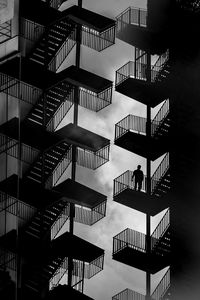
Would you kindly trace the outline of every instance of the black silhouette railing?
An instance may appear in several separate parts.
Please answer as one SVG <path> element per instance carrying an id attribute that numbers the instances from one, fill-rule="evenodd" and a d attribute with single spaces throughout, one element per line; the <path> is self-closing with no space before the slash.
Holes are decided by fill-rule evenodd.
<path id="1" fill-rule="evenodd" d="M 110 87 L 103 91 L 98 93 L 96 93 L 85 88 L 81 87 L 79 88 L 80 96 L 79 104 L 84 107 L 93 111 L 97 112 L 109 105 L 111 104 L 112 98 L 112 87 Z"/>
<path id="2" fill-rule="evenodd" d="M 18 216 L 18 222 L 19 226 L 20 226 L 31 219 L 35 213 L 36 212 L 36 208 L 24 202 L 23 202 L 16 198 L 7 194 L 7 193 L 0 191 L 0 212 L 4 210 L 15 216 Z"/>
<path id="3" fill-rule="evenodd" d="M 152 237 L 151 242 L 151 251 L 155 251 L 156 249 L 156 247 L 159 242 L 159 241 L 164 235 L 169 228 L 170 224 L 170 212 L 168 208 L 166 212 L 159 223 L 156 227 L 151 236 Z"/>
<path id="4" fill-rule="evenodd" d="M 0 270 L 8 269 L 16 271 L 17 267 L 17 254 L 6 249 L 1 246 L 0 249 Z"/>
<path id="5" fill-rule="evenodd" d="M 118 234 L 113 238 L 113 254 L 115 254 L 128 247 L 141 252 L 146 253 L 146 235 L 140 232 L 128 228 Z"/>
<path id="6" fill-rule="evenodd" d="M 165 100 L 165 101 L 156 115 L 151 122 L 151 134 L 152 136 L 155 135 L 158 130 L 169 114 L 169 100 Z"/>
<path id="7" fill-rule="evenodd" d="M 72 147 L 70 147 L 68 151 L 67 151 L 51 173 L 47 179 L 45 184 L 46 188 L 50 189 L 58 183 L 62 176 L 69 166 L 71 162 L 72 158 Z"/>
<path id="8" fill-rule="evenodd" d="M 86 225 L 92 225 L 94 224 L 104 217 L 105 217 L 106 211 L 106 201 L 103 202 L 97 206 L 91 209 L 83 206 L 77 205 L 75 205 L 75 216 L 74 220 L 77 222 L 82 223 Z"/>
<path id="9" fill-rule="evenodd" d="M 74 27 L 69 35 L 66 39 L 65 41 L 55 54 L 51 61 L 49 62 L 48 67 L 50 71 L 56 72 L 69 54 L 75 45 L 76 43 L 76 34 L 77 34 L 76 30 L 76 26 L 74 26 Z"/>
<path id="10" fill-rule="evenodd" d="M 107 162 L 109 161 L 109 153 L 110 145 L 108 145 L 94 152 L 89 150 L 80 148 L 78 146 L 77 151 L 77 164 L 83 167 L 85 167 L 94 170 L 101 166 Z"/>
<path id="11" fill-rule="evenodd" d="M 135 188 L 134 181 L 130 180 L 132 179 L 133 171 L 128 170 L 116 178 L 114 180 L 114 189 L 113 193 L 114 197 L 123 192 L 124 190 L 129 189 L 134 190 Z M 142 183 L 141 192 L 146 192 L 146 175 Z"/>
<path id="12" fill-rule="evenodd" d="M 167 153 L 164 157 L 163 159 L 155 171 L 152 177 L 151 187 L 151 191 L 153 194 L 160 181 L 165 175 L 169 169 L 169 153 Z"/>
<path id="13" fill-rule="evenodd" d="M 127 288 L 127 289 L 124 290 L 112 297 L 112 300 L 145 300 L 146 298 L 145 296 L 132 290 Z"/>
<path id="14" fill-rule="evenodd" d="M 52 289 L 58 286 L 58 285 L 65 274 L 67 273 L 68 269 L 68 258 L 66 257 L 61 264 L 60 268 L 57 269 L 54 275 L 51 279 L 49 283 L 50 289 Z"/>
<path id="15" fill-rule="evenodd" d="M 94 30 L 93 28 L 89 28 L 88 26 L 84 25 L 82 25 L 82 41 L 81 39 L 82 44 L 99 52 L 105 49 L 114 44 L 115 40 L 115 26 L 113 26 L 101 32 L 101 31 Z"/>
<path id="16" fill-rule="evenodd" d="M 43 26 L 43 25 L 27 19 L 23 17 L 21 17 L 20 28 L 20 36 L 30 41 L 35 42 L 39 40 L 44 33 L 45 31 L 45 26 Z"/>
<path id="17" fill-rule="evenodd" d="M 113 191 L 113 195 L 114 197 L 121 193 L 127 189 L 135 190 L 135 186 L 134 181 L 130 180 L 132 179 L 133 171 L 128 170 L 116 178 L 114 180 Z M 155 171 L 151 178 L 151 195 L 156 195 L 155 193 L 156 189 L 160 183 L 163 179 L 166 173 L 168 172 L 169 168 L 169 154 L 167 153 L 156 170 Z M 145 175 L 142 183 L 141 192 L 146 193 L 147 191 L 147 180 Z"/>
<path id="18" fill-rule="evenodd" d="M 39 150 L 33 147 L 31 147 L 28 145 L 22 143 L 20 144 L 17 140 L 10 138 L 3 134 L 0 134 L 0 154 L 6 151 L 8 155 L 21 160 L 22 161 L 31 164 L 36 159 L 39 154 Z"/>
<path id="19" fill-rule="evenodd" d="M 146 118 L 141 117 L 132 115 L 129 115 L 123 119 L 116 124 L 115 127 L 115 139 L 117 139 L 119 138 L 129 131 L 133 131 L 139 134 L 146 134 Z"/>
<path id="20" fill-rule="evenodd" d="M 116 76 L 115 85 L 117 86 L 129 78 L 132 78 L 145 81 L 149 80 L 148 75 L 147 64 L 143 62 L 140 62 L 140 60 L 135 60 L 137 61 L 130 61 L 124 65 L 116 71 Z M 167 50 L 164 54 L 160 55 L 154 65 L 152 65 L 150 70 L 151 76 L 151 82 L 155 82 L 159 80 L 160 82 L 159 74 L 162 72 L 165 67 L 167 63 L 169 58 L 168 56 L 168 52 Z"/>
<path id="21" fill-rule="evenodd" d="M 153 292 L 151 296 L 151 298 L 155 300 L 159 300 L 164 299 L 164 297 L 169 289 L 170 287 L 170 267 L 165 273 L 161 280 Z"/>
<path id="22" fill-rule="evenodd" d="M 69 204 L 66 204 L 66 206 L 59 216 L 57 218 L 54 223 L 51 227 L 51 240 L 57 237 L 58 234 L 63 227 L 64 225 L 67 221 L 69 217 Z"/>
<path id="23" fill-rule="evenodd" d="M 34 105 L 39 98 L 42 94 L 42 90 L 24 82 L 17 79 L 13 77 L 3 73 L 0 73 L 0 92 L 2 92 L 6 94 L 11 96 L 16 97 L 21 100 Z"/>
<path id="24" fill-rule="evenodd" d="M 142 27 L 146 27 L 147 25 L 147 10 L 142 9 L 133 7 L 128 7 L 128 8 L 121 13 L 121 14 L 116 17 L 117 23 L 117 32 L 124 30 L 128 25 L 134 25 Z"/>
<path id="25" fill-rule="evenodd" d="M 146 118 L 132 115 L 128 115 L 128 116 L 124 118 L 115 125 L 115 140 L 116 140 L 125 134 L 130 131 L 140 134 L 146 135 L 147 127 L 147 120 Z M 160 131 L 160 136 L 162 136 L 162 126 L 164 126 L 166 121 L 169 116 L 169 100 L 166 100 L 162 106 L 161 107 L 157 114 L 151 122 L 151 137 L 153 138 L 157 136 L 158 131 Z M 169 125 L 165 132 L 167 134 L 170 127 L 170 124 L 167 125 Z"/>

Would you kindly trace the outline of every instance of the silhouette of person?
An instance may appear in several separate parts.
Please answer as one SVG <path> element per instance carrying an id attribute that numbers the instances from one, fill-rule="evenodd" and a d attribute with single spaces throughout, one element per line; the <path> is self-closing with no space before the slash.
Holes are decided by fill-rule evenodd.
<path id="1" fill-rule="evenodd" d="M 143 179 L 144 179 L 143 171 L 141 169 L 141 165 L 138 165 L 136 170 L 134 170 L 131 180 L 132 182 L 135 176 L 135 184 L 134 189 L 140 191 L 141 191 Z"/>

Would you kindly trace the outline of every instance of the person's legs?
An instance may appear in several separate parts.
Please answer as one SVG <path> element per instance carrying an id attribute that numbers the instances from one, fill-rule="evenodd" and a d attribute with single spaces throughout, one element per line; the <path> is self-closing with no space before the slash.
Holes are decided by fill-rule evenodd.
<path id="1" fill-rule="evenodd" d="M 137 190 L 138 182 L 135 178 L 135 183 L 134 190 Z"/>
<path id="2" fill-rule="evenodd" d="M 142 181 L 139 181 L 138 184 L 138 191 L 141 191 L 142 185 Z"/>

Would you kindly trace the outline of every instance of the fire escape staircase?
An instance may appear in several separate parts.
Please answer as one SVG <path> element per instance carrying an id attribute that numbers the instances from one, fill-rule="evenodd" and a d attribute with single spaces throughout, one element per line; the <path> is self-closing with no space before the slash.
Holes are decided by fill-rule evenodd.
<path id="1" fill-rule="evenodd" d="M 23 281 L 23 285 L 29 290 L 37 294 L 40 294 L 45 291 L 46 288 L 49 288 L 49 283 L 54 277 L 54 287 L 58 285 L 61 279 L 68 269 L 68 257 L 72 257 L 74 261 L 74 275 L 75 277 L 77 263 L 84 263 L 88 264 L 92 266 L 94 264 L 93 270 L 91 273 L 92 276 L 99 272 L 102 268 L 104 250 L 98 247 L 93 245 L 86 241 L 76 236 L 67 232 L 50 242 L 43 245 L 43 248 L 39 247 L 38 250 L 36 246 L 34 251 L 35 255 L 33 259 L 31 259 L 31 253 L 26 255 L 27 262 L 22 273 L 23 275 L 22 279 Z M 34 242 L 35 238 L 33 240 L 29 240 L 29 248 L 33 243 L 37 246 L 36 242 Z M 60 268 L 64 269 L 63 272 L 59 273 Z M 82 271 L 80 269 L 76 271 L 79 273 Z M 81 246 L 82 251 L 79 250 Z"/>
<path id="2" fill-rule="evenodd" d="M 46 125 L 48 130 L 53 131 L 58 127 L 60 123 L 73 105 L 74 92 L 74 88 L 65 81 L 62 81 L 57 84 L 47 89 L 45 93 L 41 96 L 35 105 L 28 114 L 27 119 L 36 123 L 40 125 Z"/>
<path id="3" fill-rule="evenodd" d="M 57 229 L 56 233 L 54 230 L 54 234 L 57 235 L 61 228 L 67 220 L 69 215 L 69 210 L 68 203 L 65 201 L 60 200 L 47 207 L 43 209 L 37 210 L 32 219 L 28 222 L 23 229 L 23 235 L 30 235 L 34 238 L 39 240 L 40 239 L 45 239 L 45 237 L 50 237 L 51 228 L 52 228 L 55 223 L 59 218 L 62 212 L 65 211 L 65 221 L 64 218 L 57 228 Z"/>
<path id="4" fill-rule="evenodd" d="M 145 52 L 134 61 L 130 61 L 116 71 L 115 90 L 146 105 L 151 105 L 149 106 L 154 107 L 159 104 L 164 100 L 169 97 L 170 91 L 170 79 L 173 62 L 168 55 L 168 50 L 159 56 L 156 62 L 152 65 L 148 73 L 147 63 L 142 61 L 146 59 L 146 54 Z M 148 75 L 149 72 L 150 77 L 147 81 Z"/>
<path id="5" fill-rule="evenodd" d="M 167 41 L 166 34 L 158 25 L 157 27 L 160 31 L 151 28 L 148 10 L 140 8 L 133 7 L 129 7 L 126 9 L 116 17 L 117 27 L 117 38 L 118 38 L 131 45 L 139 48 L 152 54 L 160 54 L 166 51 L 167 45 Z M 154 20 L 155 23 L 155 17 Z"/>
<path id="6" fill-rule="evenodd" d="M 63 17 L 59 20 L 51 24 L 47 27 L 44 34 L 40 40 L 36 44 L 34 49 L 29 55 L 29 59 L 30 59 L 44 66 L 50 65 L 48 66 L 52 71 L 56 71 L 60 65 L 68 55 L 71 51 L 75 45 L 75 40 L 73 44 L 70 40 L 72 39 L 74 40 L 76 39 L 75 35 L 76 35 L 75 31 L 76 29 L 75 25 L 71 24 L 66 18 L 67 17 Z M 69 47 L 65 46 L 65 56 L 57 67 L 54 70 L 54 58 L 58 53 L 61 47 L 67 43 Z"/>
<path id="7" fill-rule="evenodd" d="M 154 216 L 160 212 L 168 207 L 170 202 L 169 194 L 171 187 L 171 174 L 169 166 L 169 152 L 164 157 L 159 165 L 153 174 L 151 178 L 151 194 L 149 195 L 147 194 L 146 185 L 146 175 L 144 178 L 142 186 L 141 191 L 136 191 L 134 187 L 134 181 L 131 180 L 133 173 L 133 171 L 128 170 L 114 180 L 113 200 L 121 204 L 134 209 L 149 215 Z"/>
<path id="8" fill-rule="evenodd" d="M 129 115 L 120 121 L 115 125 L 115 144 L 127 150 L 149 159 L 154 160 L 158 158 L 162 155 L 168 150 L 169 146 L 170 127 L 171 121 L 169 107 L 169 100 L 166 100 L 161 107 L 157 114 L 151 122 L 150 127 L 151 133 L 150 137 L 147 137 L 147 126 L 148 126 L 146 118 L 138 117 L 140 116 Z"/>
<path id="9" fill-rule="evenodd" d="M 49 69 L 55 72 L 60 66 L 76 44 L 76 26 L 74 23 L 70 22 L 65 13 L 57 10 L 56 8 L 50 7 L 49 8 L 48 4 L 42 1 L 31 1 L 27 4 L 25 0 L 21 5 L 21 22 L 20 33 L 21 37 L 26 38 L 28 41 L 32 41 L 32 45 L 31 49 L 28 49 L 29 54 L 27 55 L 30 59 L 43 66 L 48 66 Z M 40 11 L 40 14 L 37 12 Z"/>
<path id="10" fill-rule="evenodd" d="M 170 269 L 169 267 L 158 284 L 154 290 L 151 295 L 151 299 L 154 300 L 169 300 L 170 298 Z"/>
<path id="11" fill-rule="evenodd" d="M 151 249 L 148 254 L 146 247 L 147 236 L 144 234 L 131 229 L 126 229 L 117 235 L 113 239 L 113 259 L 144 271 L 153 274 L 157 272 L 170 265 L 170 241 L 169 218 L 169 210 L 167 210 L 165 214 L 152 234 L 150 238 L 151 242 Z"/>

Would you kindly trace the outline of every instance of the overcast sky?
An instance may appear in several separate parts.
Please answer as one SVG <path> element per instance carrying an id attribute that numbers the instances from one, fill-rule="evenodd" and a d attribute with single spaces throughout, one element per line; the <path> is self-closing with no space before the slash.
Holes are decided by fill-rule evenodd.
<path id="1" fill-rule="evenodd" d="M 122 205 L 115 203 L 112 199 L 113 179 L 129 169 L 134 170 L 137 166 L 139 162 L 142 166 L 145 172 L 145 160 L 141 157 L 113 145 L 114 135 L 114 125 L 128 114 L 132 114 L 146 117 L 146 110 L 144 105 L 134 100 L 115 92 L 113 92 L 113 104 L 97 113 L 92 112 L 83 108 L 79 107 L 79 125 L 83 127 L 99 134 L 111 140 L 111 148 L 110 161 L 95 171 L 85 169 L 78 166 L 77 181 L 90 187 L 108 196 L 107 212 L 107 216 L 96 224 L 91 227 L 75 224 L 75 233 L 102 248 L 106 250 L 104 270 L 89 280 L 85 282 L 85 288 L 84 293 L 96 300 L 109 300 L 117 293 L 127 288 L 132 289 L 144 294 L 145 292 L 145 273 L 141 271 L 127 266 L 116 261 L 112 260 L 112 237 L 128 227 L 145 233 L 145 215 Z M 113 81 L 115 80 L 115 71 L 130 60 L 133 60 L 133 55 L 134 51 L 133 47 L 117 39 L 116 44 L 99 53 L 91 49 L 84 46 L 81 47 L 81 67 Z M 83 7 L 114 19 L 117 15 L 130 6 L 146 8 L 146 0 L 83 0 Z M 73 49 L 62 68 L 74 63 L 74 56 L 75 52 Z M 69 0 L 62 7 L 62 9 L 78 2 Z M 62 126 L 68 123 L 72 114 L 69 114 L 67 118 L 62 122 Z M 155 286 L 160 277 L 157 273 L 153 281 Z M 156 224 L 159 217 L 152 219 L 153 227 Z M 67 178 L 67 173 L 62 179 Z M 156 161 L 154 165 L 159 164 Z"/>

